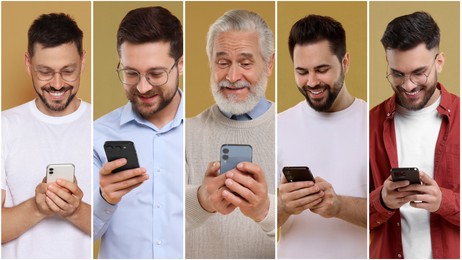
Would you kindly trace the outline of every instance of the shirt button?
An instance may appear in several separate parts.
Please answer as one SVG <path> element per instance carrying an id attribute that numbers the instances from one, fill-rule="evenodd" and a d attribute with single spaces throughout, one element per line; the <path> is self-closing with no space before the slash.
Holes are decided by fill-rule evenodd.
<path id="1" fill-rule="evenodd" d="M 160 167 L 159 169 L 158 167 L 157 172 L 160 173 L 161 171 Z"/>
<path id="2" fill-rule="evenodd" d="M 403 256 L 400 254 L 397 255 L 399 259 L 400 258 Z"/>
<path id="3" fill-rule="evenodd" d="M 160 208 L 162 206 L 159 204 L 157 204 L 157 208 Z"/>
<path id="4" fill-rule="evenodd" d="M 451 111 L 449 108 L 448 110 L 449 114 Z"/>
<path id="5" fill-rule="evenodd" d="M 111 212 L 108 210 L 105 211 L 106 214 L 110 214 Z"/>
<path id="6" fill-rule="evenodd" d="M 382 222 L 378 221 L 377 220 L 377 224 L 380 224 Z"/>
<path id="7" fill-rule="evenodd" d="M 390 113 L 387 113 L 388 118 L 390 115 Z"/>
<path id="8" fill-rule="evenodd" d="M 398 222 L 396 223 L 399 228 L 400 224 L 400 223 Z"/>
<path id="9" fill-rule="evenodd" d="M 161 245 L 163 243 L 161 242 L 163 241 L 159 240 L 157 241 L 157 245 Z"/>

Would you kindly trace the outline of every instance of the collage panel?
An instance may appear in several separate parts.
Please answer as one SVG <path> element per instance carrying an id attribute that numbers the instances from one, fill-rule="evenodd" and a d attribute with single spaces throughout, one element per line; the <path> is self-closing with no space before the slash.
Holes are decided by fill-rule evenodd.
<path id="1" fill-rule="evenodd" d="M 325 259 L 346 258 L 350 259 L 367 258 L 367 119 L 368 112 L 367 97 L 367 2 L 278 2 L 278 105 L 277 132 L 278 224 L 279 238 L 277 246 L 277 258 L 304 258 Z"/>
<path id="2" fill-rule="evenodd" d="M 186 2 L 186 50 L 187 56 L 186 71 L 187 114 L 186 127 L 186 223 L 185 248 L 186 258 L 275 258 L 275 141 L 274 54 L 275 2 Z"/>
<path id="3" fill-rule="evenodd" d="M 95 112 L 93 149 L 94 153 L 94 176 L 93 199 L 94 203 L 93 230 L 95 244 L 94 258 L 166 258 L 180 259 L 184 257 L 184 213 L 184 152 L 183 147 L 184 95 L 182 90 L 183 58 L 183 1 L 175 2 L 94 2 L 95 51 L 94 90 Z"/>
<path id="4" fill-rule="evenodd" d="M 2 2 L 2 159 L 1 163 L 2 213 L 2 258 L 91 258 L 91 103 L 91 34 L 91 1 L 80 2 Z"/>
<path id="5" fill-rule="evenodd" d="M 370 2 L 370 98 L 371 102 L 370 119 L 370 210 L 369 215 L 370 237 L 370 258 L 421 258 L 425 259 L 442 258 L 460 259 L 460 82 L 460 2 Z"/>

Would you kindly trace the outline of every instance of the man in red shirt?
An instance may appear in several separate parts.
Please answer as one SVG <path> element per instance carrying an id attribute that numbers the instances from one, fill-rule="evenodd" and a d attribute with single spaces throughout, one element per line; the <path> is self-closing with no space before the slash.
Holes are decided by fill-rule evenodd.
<path id="1" fill-rule="evenodd" d="M 423 11 L 395 18 L 388 25 L 381 41 L 385 49 L 388 65 L 387 78 L 395 94 L 370 111 L 370 258 L 460 258 L 460 116 L 459 110 L 460 98 L 448 92 L 437 79 L 438 73 L 442 71 L 445 59 L 444 53 L 439 51 L 440 32 L 438 26 L 429 14 Z M 398 167 L 416 167 L 420 169 L 419 176 L 422 184 L 411 184 L 408 180 L 392 181 L 389 169 Z"/>

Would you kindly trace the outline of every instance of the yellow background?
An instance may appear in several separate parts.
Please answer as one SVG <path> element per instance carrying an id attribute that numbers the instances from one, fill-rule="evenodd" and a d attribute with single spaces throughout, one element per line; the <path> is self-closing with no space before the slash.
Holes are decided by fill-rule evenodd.
<path id="1" fill-rule="evenodd" d="M 186 21 L 187 25 L 186 30 L 186 68 L 185 72 L 186 106 L 186 117 L 192 117 L 198 114 L 215 103 L 210 88 L 210 68 L 206 52 L 206 40 L 209 26 L 227 11 L 234 9 L 245 9 L 256 13 L 261 16 L 272 30 L 275 34 L 275 2 L 190 2 L 186 1 Z M 274 78 L 275 72 L 273 68 L 273 72 L 268 81 L 268 86 L 266 94 L 266 98 L 272 101 L 275 101 Z"/>
<path id="2" fill-rule="evenodd" d="M 329 16 L 340 22 L 345 29 L 347 45 L 347 51 L 350 55 L 350 67 L 348 72 L 345 77 L 345 81 L 347 88 L 352 95 L 367 101 L 367 2 L 278 2 L 278 70 L 277 80 L 278 90 L 278 112 L 281 112 L 295 105 L 305 99 L 297 89 L 294 77 L 294 70 L 288 47 L 288 41 L 290 30 L 294 23 L 300 19 L 310 14 Z"/>
<path id="3" fill-rule="evenodd" d="M 183 6 L 182 2 L 170 1 L 172 2 L 94 2 L 94 47 L 95 51 L 94 60 L 94 120 L 127 103 L 127 99 L 124 93 L 124 89 L 118 78 L 116 71 L 116 67 L 118 63 L 117 46 L 117 41 L 116 37 L 118 28 L 121 21 L 130 10 L 147 6 L 161 6 L 167 9 L 183 23 Z M 178 85 L 182 86 L 181 79 Z"/>
<path id="4" fill-rule="evenodd" d="M 87 58 L 86 66 L 81 78 L 80 87 L 77 96 L 88 102 L 91 102 L 91 79 L 90 77 L 92 68 L 91 63 L 91 2 L 49 2 L 2 2 L 2 90 L 2 110 L 14 107 L 29 101 L 30 101 L 38 96 L 33 89 L 31 78 L 27 75 L 24 59 L 24 55 L 27 50 L 27 33 L 29 28 L 33 21 L 41 15 L 56 12 L 69 14 L 77 23 L 79 27 L 83 32 L 83 47 L 86 52 Z"/>
<path id="5" fill-rule="evenodd" d="M 388 23 L 398 16 L 409 14 L 418 11 L 425 11 L 430 14 L 439 26 L 441 35 L 440 50 L 445 53 L 446 61 L 442 72 L 438 76 L 438 81 L 442 83 L 451 92 L 459 95 L 460 89 L 460 66 L 459 62 L 460 52 L 460 42 L 459 37 L 460 33 L 459 20 L 459 2 L 370 2 L 370 102 L 370 108 L 374 107 L 392 95 L 393 93 L 389 83 L 386 78 L 386 62 L 384 49 L 380 41 Z"/>

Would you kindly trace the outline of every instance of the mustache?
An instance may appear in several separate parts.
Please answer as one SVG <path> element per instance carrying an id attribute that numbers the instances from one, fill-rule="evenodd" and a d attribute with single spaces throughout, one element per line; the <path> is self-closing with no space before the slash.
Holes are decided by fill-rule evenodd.
<path id="1" fill-rule="evenodd" d="M 73 89 L 73 86 L 64 86 L 59 89 L 54 88 L 56 87 L 50 86 L 42 89 L 48 92 L 53 92 L 51 91 L 55 92 L 66 91 Z"/>
<path id="2" fill-rule="evenodd" d="M 302 89 L 307 92 L 308 91 L 320 91 L 325 89 L 329 86 L 326 84 L 319 84 L 312 87 L 308 85 L 306 85 L 302 86 Z"/>
<path id="3" fill-rule="evenodd" d="M 413 92 L 422 90 L 424 88 L 420 85 L 417 86 L 409 91 L 408 91 L 401 86 L 399 86 L 396 88 L 400 91 L 405 92 Z"/>
<path id="4" fill-rule="evenodd" d="M 223 80 L 218 83 L 219 88 L 224 88 L 233 87 L 237 89 L 244 88 L 251 88 L 251 84 L 248 82 L 244 80 L 240 80 L 236 82 L 233 83 L 228 80 Z"/>
<path id="5" fill-rule="evenodd" d="M 158 94 L 158 92 L 156 90 L 152 89 L 147 92 L 146 92 L 142 94 L 137 90 L 139 89 L 133 88 L 131 89 L 129 90 L 131 91 L 129 91 L 131 95 L 134 95 L 142 97 L 151 97 Z"/>

